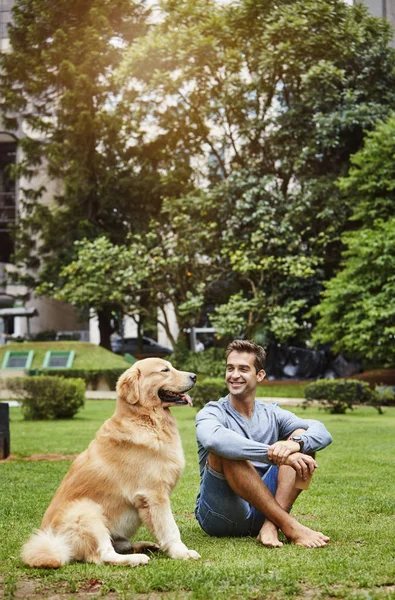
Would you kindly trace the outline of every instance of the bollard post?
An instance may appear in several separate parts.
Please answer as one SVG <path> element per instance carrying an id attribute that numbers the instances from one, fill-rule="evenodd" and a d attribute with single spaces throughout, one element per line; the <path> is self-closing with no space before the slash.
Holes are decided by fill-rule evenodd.
<path id="1" fill-rule="evenodd" d="M 0 402 L 0 460 L 4 460 L 9 456 L 10 452 L 10 442 L 9 419 L 9 407 L 8 403 Z"/>

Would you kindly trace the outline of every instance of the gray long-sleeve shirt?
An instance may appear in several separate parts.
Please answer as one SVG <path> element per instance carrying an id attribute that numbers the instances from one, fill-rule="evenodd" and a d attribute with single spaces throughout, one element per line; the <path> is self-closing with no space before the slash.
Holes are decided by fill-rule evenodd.
<path id="1" fill-rule="evenodd" d="M 301 428 L 307 430 L 301 436 L 304 441 L 304 453 L 320 450 L 324 448 L 332 442 L 332 437 L 325 427 L 320 421 L 308 419 L 301 419 L 289 411 L 280 408 L 277 403 L 267 404 L 256 400 L 254 410 L 250 420 L 243 416 L 230 404 L 229 395 L 214 402 L 210 402 L 197 414 L 196 421 L 200 475 L 202 476 L 208 454 L 212 452 L 223 457 L 236 460 L 249 460 L 261 470 L 267 469 L 272 463 L 268 458 L 268 446 L 277 441 L 286 439 L 295 430 Z"/>

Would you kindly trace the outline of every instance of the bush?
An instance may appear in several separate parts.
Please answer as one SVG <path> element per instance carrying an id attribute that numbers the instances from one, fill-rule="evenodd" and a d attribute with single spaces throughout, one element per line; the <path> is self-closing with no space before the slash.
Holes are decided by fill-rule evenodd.
<path id="1" fill-rule="evenodd" d="M 20 398 L 22 405 L 22 411 L 23 415 L 26 420 L 44 420 L 71 419 L 84 404 L 85 398 L 85 382 L 81 379 L 66 379 L 59 377 L 53 377 L 39 376 L 37 377 L 27 377 L 9 378 L 5 380 L 6 387 Z"/>
<path id="2" fill-rule="evenodd" d="M 369 387 L 368 383 L 356 380 L 349 380 L 337 379 L 335 380 L 320 380 L 310 384 L 305 389 L 305 406 L 309 405 L 312 401 L 320 401 L 326 410 L 333 414 L 345 414 L 347 409 L 353 410 L 353 405 L 362 404 L 375 406 L 380 413 L 381 411 L 380 405 L 381 401 L 377 393 Z"/>
<path id="3" fill-rule="evenodd" d="M 224 377 L 226 365 L 225 351 L 221 348 L 213 348 L 215 347 L 199 352 L 193 352 L 188 350 L 170 355 L 169 360 L 176 368 L 187 371 L 193 372 L 197 374 L 212 378 L 219 377 Z"/>
<path id="4" fill-rule="evenodd" d="M 208 401 L 215 401 L 224 396 L 228 393 L 226 385 L 223 379 L 213 378 L 205 378 L 207 379 L 198 380 L 191 393 L 194 406 L 201 409 Z"/>
<path id="5" fill-rule="evenodd" d="M 90 385 L 93 390 L 97 389 L 100 378 L 103 378 L 106 382 L 110 390 L 115 390 L 117 381 L 127 368 L 127 366 L 121 368 L 103 369 L 77 369 L 73 368 L 67 369 L 34 369 L 29 372 L 29 375 L 42 375 L 48 377 L 76 378 L 85 380 L 86 387 Z"/>
<path id="6" fill-rule="evenodd" d="M 380 385 L 375 387 L 375 391 L 382 405 L 389 406 L 393 406 L 395 403 L 395 387 L 391 386 Z"/>
<path id="7" fill-rule="evenodd" d="M 57 334 L 56 330 L 44 330 L 42 331 L 37 333 L 34 337 L 34 341 L 38 342 L 47 341 L 56 341 L 56 334 Z"/>

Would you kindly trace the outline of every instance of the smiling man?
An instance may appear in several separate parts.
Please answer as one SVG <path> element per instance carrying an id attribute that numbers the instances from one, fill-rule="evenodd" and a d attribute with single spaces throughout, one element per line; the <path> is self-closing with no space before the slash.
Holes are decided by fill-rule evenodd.
<path id="1" fill-rule="evenodd" d="M 309 548 L 323 547 L 328 543 L 329 537 L 300 524 L 289 512 L 300 491 L 295 486 L 296 475 L 306 480 L 318 466 L 313 456 L 314 452 L 324 448 L 332 442 L 331 436 L 322 423 L 316 420 L 302 419 L 274 404 L 265 404 L 255 400 L 257 385 L 265 378 L 264 361 L 266 356 L 263 348 L 250 341 L 236 340 L 227 347 L 226 381 L 229 393 L 226 397 L 214 402 L 209 402 L 197 415 L 196 422 L 201 483 L 195 511 L 199 524 L 206 533 L 212 536 L 255 536 L 264 546 L 279 547 L 283 545 L 278 536 L 279 528 L 292 543 Z"/>

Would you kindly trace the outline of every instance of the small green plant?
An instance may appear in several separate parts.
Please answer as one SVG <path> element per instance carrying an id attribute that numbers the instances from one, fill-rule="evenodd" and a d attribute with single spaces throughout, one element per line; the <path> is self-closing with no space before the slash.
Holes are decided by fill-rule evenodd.
<path id="1" fill-rule="evenodd" d="M 22 412 L 25 420 L 42 420 L 71 419 L 84 404 L 85 398 L 85 382 L 81 379 L 65 379 L 61 377 L 55 377 L 40 376 L 36 377 L 26 377 L 10 378 L 4 381 L 7 388 L 20 398 L 22 405 Z"/>
<path id="2" fill-rule="evenodd" d="M 377 385 L 375 389 L 376 394 L 381 404 L 386 406 L 390 405 L 394 405 L 395 401 L 395 386 Z"/>
<path id="3" fill-rule="evenodd" d="M 381 414 L 380 400 L 377 393 L 369 387 L 368 383 L 357 380 L 351 380 L 337 379 L 335 380 L 319 380 L 308 385 L 305 390 L 305 400 L 304 405 L 307 406 L 314 401 L 320 401 L 325 409 L 333 414 L 342 414 L 346 413 L 347 409 L 353 410 L 354 405 L 364 404 L 374 406 Z"/>
<path id="4" fill-rule="evenodd" d="M 224 396 L 228 393 L 224 379 L 212 378 L 205 378 L 207 379 L 198 380 L 195 386 L 191 392 L 194 406 L 201 409 L 207 402 L 215 401 Z"/>

